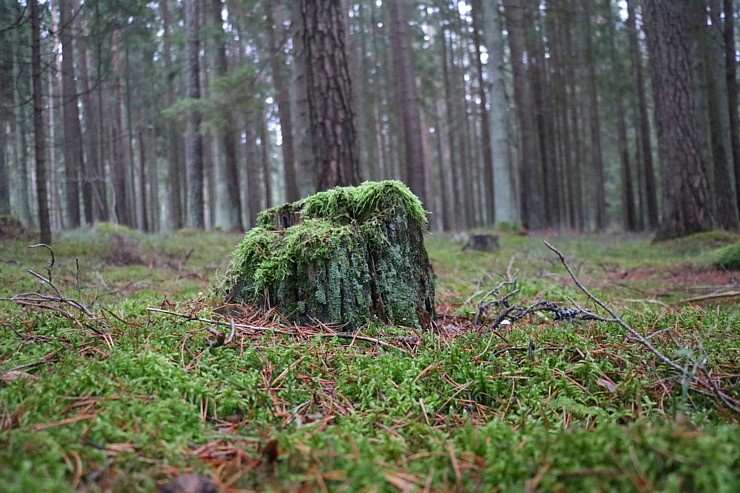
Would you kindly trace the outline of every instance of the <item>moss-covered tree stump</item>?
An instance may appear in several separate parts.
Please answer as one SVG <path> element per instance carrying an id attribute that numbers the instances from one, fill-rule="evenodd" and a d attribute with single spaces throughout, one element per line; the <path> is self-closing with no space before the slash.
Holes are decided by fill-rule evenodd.
<path id="1" fill-rule="evenodd" d="M 274 307 L 290 320 L 300 324 L 311 324 L 317 321 L 340 324 L 348 329 L 355 329 L 371 321 L 429 329 L 434 319 L 434 297 L 433 272 L 423 241 L 423 233 L 427 226 L 426 215 L 419 199 L 400 181 L 366 182 L 358 187 L 340 187 L 262 212 L 258 217 L 258 225 L 247 233 L 235 251 L 228 271 L 218 290 L 227 303 L 243 303 L 267 309 Z"/>

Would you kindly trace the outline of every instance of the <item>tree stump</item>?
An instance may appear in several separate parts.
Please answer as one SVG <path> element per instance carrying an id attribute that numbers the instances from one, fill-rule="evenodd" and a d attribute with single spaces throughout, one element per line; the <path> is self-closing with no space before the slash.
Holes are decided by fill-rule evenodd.
<path id="1" fill-rule="evenodd" d="M 423 233 L 427 226 L 426 215 L 421 202 L 405 185 L 397 181 L 365 182 L 358 187 L 338 187 L 301 200 L 264 211 L 259 214 L 256 227 L 249 231 L 234 253 L 228 272 L 217 290 L 227 303 L 243 303 L 267 309 L 274 307 L 291 321 L 301 324 L 321 322 L 339 324 L 351 330 L 373 321 L 429 329 L 434 319 L 434 295 L 433 272 L 423 241 Z"/>
<path id="2" fill-rule="evenodd" d="M 496 252 L 499 248 L 499 243 L 498 236 L 489 234 L 473 234 L 468 240 L 466 244 L 463 248 L 463 250 L 471 250 L 489 252 Z"/>

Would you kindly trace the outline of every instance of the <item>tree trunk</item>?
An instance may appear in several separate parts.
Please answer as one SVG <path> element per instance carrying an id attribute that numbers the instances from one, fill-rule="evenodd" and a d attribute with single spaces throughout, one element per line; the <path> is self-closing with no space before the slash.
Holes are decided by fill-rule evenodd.
<path id="1" fill-rule="evenodd" d="M 638 229 L 634 198 L 634 193 L 627 135 L 626 116 L 624 101 L 626 94 L 624 83 L 618 75 L 623 73 L 623 68 L 617 52 L 616 33 L 614 26 L 616 20 L 612 8 L 612 0 L 604 0 L 604 9 L 607 15 L 607 22 L 609 29 L 610 46 L 609 44 L 611 70 L 614 77 L 614 94 L 616 110 L 617 138 L 617 145 L 620 164 L 621 188 L 622 222 L 623 228 L 627 231 L 634 231 Z"/>
<path id="2" fill-rule="evenodd" d="M 81 162 L 81 178 L 83 207 L 85 223 L 89 225 L 97 220 L 107 220 L 107 213 L 102 212 L 102 201 L 99 196 L 96 203 L 96 192 L 104 187 L 104 183 L 98 185 L 96 177 L 96 167 L 101 155 L 98 123 L 95 118 L 94 100 L 93 93 L 94 86 L 90 78 L 88 66 L 86 34 L 80 14 L 77 14 L 72 24 L 77 35 L 75 40 L 78 56 L 78 65 L 80 81 L 79 89 L 82 94 L 82 119 L 85 123 L 85 131 L 82 138 L 83 154 L 84 158 Z M 80 0 L 72 0 L 73 11 L 79 13 L 80 7 Z"/>
<path id="3" fill-rule="evenodd" d="M 499 0 L 483 0 L 485 33 L 489 57 L 488 62 L 488 72 L 490 83 L 490 90 L 491 110 L 489 114 L 491 133 L 491 144 L 493 164 L 493 173 L 495 224 L 499 225 L 503 223 L 514 225 L 519 221 L 517 202 L 515 196 L 511 174 L 511 163 L 509 147 L 508 122 L 508 104 L 505 91 L 505 78 L 503 29 L 501 15 L 499 11 Z"/>
<path id="4" fill-rule="evenodd" d="M 425 162 L 420 119 L 420 111 L 412 49 L 409 38 L 405 0 L 392 0 L 388 3 L 390 18 L 390 34 L 394 74 L 400 90 L 400 104 L 398 109 L 401 115 L 404 156 L 404 162 L 400 164 L 404 172 L 406 183 L 412 191 L 426 205 L 427 199 L 425 184 Z"/>
<path id="5" fill-rule="evenodd" d="M 306 75 L 312 145 L 318 178 L 318 188 L 322 190 L 341 185 L 357 184 L 361 181 L 355 131 L 351 84 L 345 46 L 345 36 L 346 28 L 340 2 L 333 0 L 300 0 L 303 48 L 305 52 L 307 66 Z"/>
<path id="6" fill-rule="evenodd" d="M 277 106 L 281 130 L 282 142 L 281 148 L 283 161 L 283 173 L 285 181 L 285 191 L 286 201 L 293 202 L 300 198 L 296 177 L 292 116 L 289 85 L 288 68 L 285 64 L 282 41 L 277 38 L 276 33 L 282 36 L 285 30 L 283 26 L 284 17 L 283 12 L 283 6 L 278 3 L 267 2 L 266 6 L 271 25 L 274 18 L 275 27 L 268 29 L 268 38 L 271 54 L 271 72 L 276 95 L 275 99 Z"/>
<path id="7" fill-rule="evenodd" d="M 168 207 L 170 227 L 176 230 L 183 227 L 183 218 L 182 191 L 184 182 L 180 157 L 180 147 L 181 139 L 175 123 L 168 118 L 165 122 L 165 135 L 168 177 L 167 184 Z M 174 83 L 178 72 L 173 68 L 170 27 L 171 23 L 168 0 L 159 0 L 159 8 L 162 21 L 163 65 L 166 79 L 165 104 L 170 106 L 174 101 Z"/>
<path id="8" fill-rule="evenodd" d="M 711 229 L 713 225 L 709 192 L 700 142 L 700 130 L 697 125 L 699 103 L 695 85 L 691 48 L 692 36 L 691 2 L 696 0 L 653 0 L 644 6 L 644 18 L 650 59 L 657 131 L 663 178 L 663 213 L 655 239 L 669 239 Z"/>
<path id="9" fill-rule="evenodd" d="M 734 27 L 734 12 L 732 0 L 723 0 L 724 22 L 723 37 L 724 41 L 727 94 L 730 128 L 730 135 L 732 150 L 733 169 L 736 188 L 736 205 L 740 213 L 740 119 L 738 115 L 738 97 L 737 66 Z"/>
<path id="10" fill-rule="evenodd" d="M 634 5 L 636 0 L 627 0 L 628 12 L 628 32 L 630 40 L 630 48 L 635 74 L 636 92 L 638 103 L 637 114 L 639 133 L 639 144 L 642 158 L 638 172 L 643 176 L 645 181 L 644 188 L 641 193 L 644 197 L 645 210 L 641 212 L 645 217 L 645 225 L 648 230 L 654 230 L 658 225 L 658 217 L 659 213 L 657 199 L 657 189 L 654 169 L 648 108 L 643 71 L 643 64 L 636 24 L 636 18 Z"/>
<path id="11" fill-rule="evenodd" d="M 317 175 L 316 160 L 313 154 L 307 75 L 309 54 L 304 42 L 305 28 L 303 21 L 302 6 L 301 1 L 294 1 L 292 14 L 293 38 L 293 82 L 295 111 L 291 113 L 295 120 L 292 126 L 295 130 L 294 135 L 296 178 L 296 183 L 300 197 L 305 197 L 316 192 L 317 188 Z"/>
<path id="12" fill-rule="evenodd" d="M 123 116 L 122 112 L 123 100 L 121 84 L 120 39 L 120 31 L 116 29 L 112 33 L 113 41 L 112 51 L 113 65 L 113 89 L 114 97 L 112 101 L 113 107 L 111 122 L 111 171 L 115 201 L 115 211 L 118 222 L 129 227 L 133 227 L 133 219 L 130 214 L 127 173 L 124 145 L 125 136 L 123 130 Z"/>
<path id="13" fill-rule="evenodd" d="M 249 226 L 251 228 L 255 227 L 258 213 L 262 210 L 262 198 L 266 184 L 262 178 L 261 165 L 261 157 L 259 151 L 259 145 L 257 141 L 257 128 L 255 122 L 255 110 L 248 112 L 245 116 L 244 134 L 245 138 L 247 187 L 248 193 L 247 199 Z"/>
<path id="14" fill-rule="evenodd" d="M 535 107 L 531 83 L 525 62 L 525 25 L 524 12 L 527 6 L 525 0 L 508 0 L 504 2 L 506 15 L 514 85 L 514 96 L 519 122 L 519 148 L 521 185 L 520 198 L 523 226 L 528 229 L 541 229 L 544 225 L 544 210 L 543 193 L 540 186 L 541 180 L 541 169 L 537 154 L 538 145 L 532 109 Z"/>
<path id="15" fill-rule="evenodd" d="M 238 167 L 237 144 L 237 129 L 233 113 L 230 109 L 225 108 L 223 117 L 226 123 L 225 128 L 221 129 L 221 143 L 223 150 L 223 163 L 220 174 L 226 185 L 228 212 L 225 225 L 227 230 L 234 231 L 244 231 L 242 219 L 242 208 L 240 194 L 240 181 Z M 222 9 L 224 4 L 223 0 L 212 0 L 213 27 L 218 30 L 216 69 L 216 74 L 220 77 L 226 76 L 228 72 L 228 61 L 225 41 L 227 33 L 223 31 Z"/>
<path id="16" fill-rule="evenodd" d="M 592 210 L 592 221 L 594 229 L 601 232 L 606 226 L 606 204 L 604 184 L 604 165 L 602 155 L 601 132 L 601 120 L 599 112 L 599 101 L 596 84 L 596 70 L 597 56 L 593 31 L 595 26 L 592 20 L 592 0 L 581 0 L 581 6 L 587 19 L 585 30 L 586 34 L 585 38 L 586 48 L 585 58 L 587 79 L 585 86 L 586 95 L 584 102 L 587 108 L 587 115 L 589 123 L 589 174 L 591 178 L 589 181 L 588 208 Z"/>
<path id="17" fill-rule="evenodd" d="M 191 109 L 187 119 L 186 142 L 186 182 L 187 186 L 186 223 L 189 228 L 204 229 L 204 175 L 203 142 L 200 130 L 201 117 L 197 111 Z M 200 76 L 198 18 L 197 0 L 185 0 L 186 67 L 187 77 L 186 89 L 188 98 L 195 100 L 200 99 Z"/>
<path id="18" fill-rule="evenodd" d="M 737 230 L 739 223 L 737 201 L 737 186 L 735 182 L 731 136 L 730 113 L 727 103 L 729 99 L 729 89 L 727 85 L 721 15 L 721 0 L 710 0 L 709 10 L 711 25 L 707 24 L 705 16 L 699 17 L 696 27 L 703 42 L 700 56 L 702 60 L 719 60 L 715 62 L 705 63 L 707 69 L 702 71 L 705 80 L 708 109 L 708 115 L 712 159 L 710 168 L 712 181 L 710 187 L 714 205 L 713 210 L 717 226 L 729 230 Z"/>
<path id="19" fill-rule="evenodd" d="M 33 117 L 34 125 L 34 145 L 36 168 L 36 184 L 40 233 L 40 243 L 51 244 L 52 240 L 50 221 L 47 185 L 45 150 L 44 144 L 45 136 L 41 82 L 42 75 L 41 62 L 39 8 L 37 0 L 29 0 L 32 58 Z"/>
<path id="20" fill-rule="evenodd" d="M 84 166 L 84 162 L 82 136 L 79 117 L 77 87 L 75 76 L 73 33 L 75 14 L 71 0 L 60 0 L 59 4 L 60 18 L 60 37 L 63 51 L 62 64 L 62 95 L 64 138 L 62 147 L 64 159 L 66 182 L 66 203 L 68 226 L 72 228 L 79 227 L 81 222 L 80 211 L 80 182 L 81 170 Z"/>

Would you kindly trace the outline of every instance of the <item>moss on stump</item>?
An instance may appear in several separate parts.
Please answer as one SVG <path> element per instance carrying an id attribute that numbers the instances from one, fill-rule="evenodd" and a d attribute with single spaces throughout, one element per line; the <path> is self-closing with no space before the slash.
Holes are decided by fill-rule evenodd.
<path id="1" fill-rule="evenodd" d="M 244 303 L 268 309 L 274 307 L 290 320 L 302 324 L 320 322 L 341 324 L 348 329 L 355 329 L 371 321 L 429 329 L 434 319 L 434 297 L 433 272 L 423 241 L 423 233 L 427 225 L 425 212 L 419 199 L 403 184 L 397 181 L 365 182 L 358 187 L 340 187 L 262 212 L 258 217 L 258 225 L 247 233 L 235 251 L 227 274 L 217 289 L 226 303 Z"/>

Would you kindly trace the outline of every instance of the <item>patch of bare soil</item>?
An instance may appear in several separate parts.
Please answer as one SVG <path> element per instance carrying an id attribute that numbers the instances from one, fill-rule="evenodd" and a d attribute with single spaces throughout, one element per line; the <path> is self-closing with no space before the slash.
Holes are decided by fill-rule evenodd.
<path id="1" fill-rule="evenodd" d="M 734 292 L 740 290 L 740 272 L 699 267 L 688 263 L 666 266 L 655 266 L 607 274 L 609 280 L 616 285 L 639 290 L 637 286 L 648 287 L 654 296 L 675 296 L 684 297 L 704 294 Z"/>

